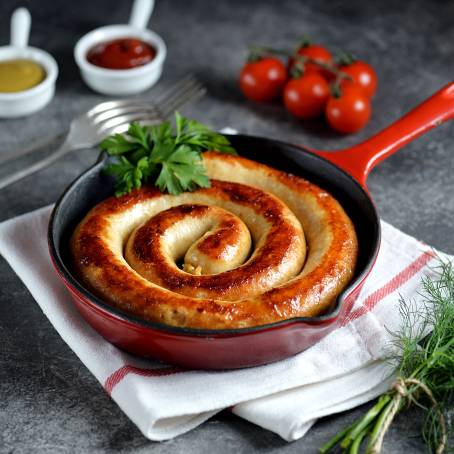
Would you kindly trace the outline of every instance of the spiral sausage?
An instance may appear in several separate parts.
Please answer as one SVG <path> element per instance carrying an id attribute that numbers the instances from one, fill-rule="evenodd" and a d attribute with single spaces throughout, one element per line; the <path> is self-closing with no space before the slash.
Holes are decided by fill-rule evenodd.
<path id="1" fill-rule="evenodd" d="M 341 206 L 330 194 L 305 180 L 244 158 L 206 151 L 202 156 L 212 187 L 174 196 L 162 193 L 156 188 L 147 186 L 119 198 L 106 199 L 91 210 L 77 227 L 71 239 L 70 247 L 76 273 L 88 288 L 117 308 L 145 319 L 175 326 L 214 329 L 238 328 L 260 325 L 299 316 L 316 316 L 328 310 L 336 297 L 352 277 L 356 261 L 358 245 L 353 225 Z"/>

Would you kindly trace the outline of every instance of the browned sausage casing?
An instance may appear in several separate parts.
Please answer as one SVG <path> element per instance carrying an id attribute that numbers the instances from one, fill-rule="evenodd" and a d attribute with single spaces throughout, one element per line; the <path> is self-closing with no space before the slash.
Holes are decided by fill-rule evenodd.
<path id="1" fill-rule="evenodd" d="M 174 196 L 162 193 L 155 187 L 147 186 L 119 198 L 112 197 L 95 206 L 78 225 L 72 237 L 70 246 L 76 274 L 91 291 L 117 308 L 146 320 L 182 327 L 224 329 L 256 326 L 300 316 L 315 316 L 326 312 L 352 277 L 356 263 L 358 246 L 353 224 L 340 205 L 330 194 L 305 180 L 244 158 L 206 151 L 203 156 L 212 187 Z"/>

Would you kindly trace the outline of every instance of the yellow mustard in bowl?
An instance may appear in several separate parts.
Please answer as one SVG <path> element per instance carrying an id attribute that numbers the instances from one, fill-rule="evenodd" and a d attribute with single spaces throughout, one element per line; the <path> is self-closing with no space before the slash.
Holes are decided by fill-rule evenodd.
<path id="1" fill-rule="evenodd" d="M 0 61 L 0 92 L 6 93 L 9 92 L 20 92 L 31 88 L 42 82 L 45 78 L 46 74 L 44 68 L 33 60 L 19 59 Z"/>

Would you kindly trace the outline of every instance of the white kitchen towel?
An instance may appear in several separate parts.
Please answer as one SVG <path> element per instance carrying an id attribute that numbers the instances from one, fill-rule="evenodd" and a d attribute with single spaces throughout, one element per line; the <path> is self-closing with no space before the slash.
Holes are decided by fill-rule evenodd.
<path id="1" fill-rule="evenodd" d="M 99 381 L 120 407 L 148 438 L 154 440 L 170 439 L 199 425 L 216 413 L 228 407 L 233 413 L 274 432 L 289 441 L 302 437 L 319 417 L 349 409 L 374 398 L 389 387 L 392 379 L 390 367 L 385 360 L 388 353 L 389 331 L 395 330 L 399 325 L 398 301 L 400 296 L 417 301 L 421 300 L 419 293 L 422 275 L 435 275 L 431 267 L 435 262 L 431 248 L 382 221 L 382 246 L 376 263 L 365 283 L 350 315 L 343 325 L 309 349 L 291 358 L 264 366 L 232 371 L 215 371 L 187 370 L 131 356 L 108 343 L 86 324 L 72 304 L 69 294 L 54 270 L 48 252 L 46 234 L 51 207 L 46 207 L 4 222 L 0 224 L 0 252 L 25 284 L 45 314 L 63 339 Z"/>

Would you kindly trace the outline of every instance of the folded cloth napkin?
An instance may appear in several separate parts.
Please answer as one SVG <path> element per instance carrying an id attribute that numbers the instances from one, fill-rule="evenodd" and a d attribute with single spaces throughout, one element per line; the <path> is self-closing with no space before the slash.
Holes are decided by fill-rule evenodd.
<path id="1" fill-rule="evenodd" d="M 430 265 L 434 263 L 434 254 L 431 248 L 382 221 L 383 240 L 378 259 L 360 294 L 348 319 L 342 325 L 311 348 L 291 358 L 265 366 L 233 371 L 215 371 L 187 370 L 131 356 L 108 343 L 86 324 L 70 301 L 69 294 L 57 276 L 50 261 L 46 240 L 46 233 L 51 207 L 46 207 L 4 222 L 0 224 L 0 252 L 22 280 L 62 338 L 95 376 L 120 407 L 148 438 L 154 440 L 169 439 L 192 429 L 223 409 L 230 408 L 233 413 L 274 432 L 289 441 L 302 437 L 319 417 L 349 409 L 370 400 L 389 388 L 393 378 L 391 368 L 385 360 L 388 353 L 389 330 L 395 330 L 399 325 L 398 301 L 400 296 L 418 302 L 421 298 L 418 293 L 422 275 L 434 275 Z"/>

